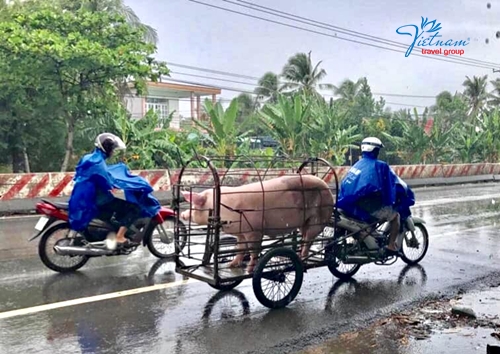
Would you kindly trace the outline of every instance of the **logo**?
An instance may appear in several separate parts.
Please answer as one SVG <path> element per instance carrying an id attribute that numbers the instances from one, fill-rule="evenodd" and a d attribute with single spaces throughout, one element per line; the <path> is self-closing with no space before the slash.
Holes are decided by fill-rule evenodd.
<path id="1" fill-rule="evenodd" d="M 436 23 L 436 20 L 430 21 L 426 18 L 421 17 L 422 21 L 419 29 L 418 25 L 410 24 L 402 26 L 396 29 L 396 34 L 412 36 L 413 40 L 405 53 L 405 57 L 409 56 L 415 46 L 420 47 L 441 47 L 436 49 L 422 49 L 422 54 L 436 54 L 438 55 L 443 54 L 446 56 L 452 54 L 462 55 L 465 53 L 464 49 L 443 49 L 442 47 L 466 47 L 470 42 L 470 37 L 466 40 L 458 40 L 448 39 L 446 40 L 438 39 L 444 37 L 438 33 L 442 28 L 440 23 Z M 401 30 L 406 28 L 406 30 Z"/>

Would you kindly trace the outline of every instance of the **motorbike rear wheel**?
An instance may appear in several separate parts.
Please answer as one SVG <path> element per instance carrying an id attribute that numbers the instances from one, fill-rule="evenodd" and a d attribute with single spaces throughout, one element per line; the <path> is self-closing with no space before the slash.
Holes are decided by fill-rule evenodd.
<path id="1" fill-rule="evenodd" d="M 56 254 L 53 250 L 54 244 L 50 249 L 54 252 L 55 260 L 51 259 L 52 258 L 49 254 L 48 243 L 51 239 L 54 236 L 58 233 L 68 234 L 70 230 L 69 222 L 55 224 L 48 228 L 44 233 L 38 245 L 38 250 L 39 256 L 44 265 L 50 269 L 57 272 L 62 273 L 74 272 L 84 266 L 89 261 L 89 257 L 84 255 L 72 256 L 64 256 Z M 64 263 L 65 261 L 70 261 L 66 266 Z M 65 240 L 65 238 L 63 238 L 57 242 Z M 58 259 L 61 263 L 54 261 Z"/>

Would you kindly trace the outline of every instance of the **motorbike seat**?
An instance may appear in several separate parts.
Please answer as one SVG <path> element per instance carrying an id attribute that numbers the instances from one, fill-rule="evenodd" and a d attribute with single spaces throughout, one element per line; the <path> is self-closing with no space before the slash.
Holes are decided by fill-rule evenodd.
<path id="1" fill-rule="evenodd" d="M 113 230 L 114 228 L 112 224 L 106 221 L 96 218 L 95 218 L 90 221 L 89 226 L 92 227 L 104 228 L 108 229 Z"/>
<path id="2" fill-rule="evenodd" d="M 337 208 L 337 212 L 339 217 L 341 216 L 346 219 L 350 220 L 358 224 L 367 226 L 371 223 L 368 223 L 364 221 L 359 220 L 353 216 L 344 211 L 344 210 Z"/>
<path id="3" fill-rule="evenodd" d="M 43 199 L 42 200 L 42 201 L 57 208 L 58 209 L 64 210 L 68 210 L 69 208 L 69 203 L 67 202 L 53 202 Z"/>

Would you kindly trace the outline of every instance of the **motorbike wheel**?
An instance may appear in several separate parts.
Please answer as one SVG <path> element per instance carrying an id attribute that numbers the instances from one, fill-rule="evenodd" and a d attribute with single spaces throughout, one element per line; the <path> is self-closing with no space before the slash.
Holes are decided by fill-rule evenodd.
<path id="1" fill-rule="evenodd" d="M 358 272 L 361 267 L 361 264 L 345 264 L 340 261 L 337 262 L 339 263 L 333 262 L 328 263 L 328 267 L 331 273 L 336 277 L 341 280 L 349 280 Z M 343 269 L 342 266 L 346 266 L 346 269 Z"/>
<path id="2" fill-rule="evenodd" d="M 175 234 L 174 228 L 175 226 L 175 217 L 165 218 L 163 225 L 168 233 L 170 228 L 174 234 L 174 242 L 171 244 L 166 244 L 161 241 L 159 234 L 155 235 L 153 230 L 150 236 L 147 241 L 147 246 L 149 250 L 152 254 L 158 258 L 166 258 L 173 257 L 176 252 L 182 251 L 186 244 L 188 235 L 185 225 L 179 220 L 179 235 Z M 155 229 L 159 225 L 154 225 Z M 163 248 L 162 246 L 168 246 Z"/>
<path id="3" fill-rule="evenodd" d="M 56 254 L 53 250 L 54 245 L 50 248 L 53 252 L 54 260 L 49 254 L 49 247 L 48 243 L 54 235 L 61 232 L 66 235 L 70 231 L 70 227 L 68 223 L 60 223 L 52 226 L 46 230 L 41 239 L 38 246 L 38 250 L 39 256 L 44 265 L 50 269 L 57 272 L 62 273 L 74 272 L 84 266 L 89 261 L 89 257 L 84 255 L 72 256 L 64 256 Z M 62 241 L 65 239 L 63 238 L 56 242 Z M 68 265 L 63 263 L 68 262 Z"/>
<path id="4" fill-rule="evenodd" d="M 420 254 L 417 252 L 415 258 L 410 252 L 416 248 L 410 247 L 406 241 L 406 237 L 403 241 L 403 244 L 401 248 L 401 254 L 402 252 L 401 258 L 405 263 L 409 265 L 413 265 L 419 263 L 425 256 L 427 252 L 429 245 L 429 238 L 427 230 L 423 224 L 415 224 L 416 237 L 420 232 L 422 235 L 422 239 L 419 244 Z M 411 237 L 410 240 L 411 243 Z"/>
<path id="5" fill-rule="evenodd" d="M 336 253 L 340 251 L 336 248 L 340 248 L 341 253 L 346 253 L 345 249 L 346 245 L 345 241 L 342 243 L 329 246 L 325 249 L 328 268 L 332 275 L 339 279 L 344 281 L 349 280 L 358 272 L 361 267 L 361 264 L 344 264 L 340 259 L 336 257 Z M 338 230 L 338 237 L 348 234 L 348 231 L 344 230 Z"/>

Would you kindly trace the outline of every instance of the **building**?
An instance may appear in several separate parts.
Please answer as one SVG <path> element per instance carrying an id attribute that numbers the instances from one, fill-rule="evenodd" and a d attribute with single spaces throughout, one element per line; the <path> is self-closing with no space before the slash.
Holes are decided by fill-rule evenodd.
<path id="1" fill-rule="evenodd" d="M 221 89 L 213 87 L 193 85 L 187 85 L 175 83 L 153 82 L 149 82 L 146 96 L 136 96 L 134 91 L 129 95 L 125 96 L 127 107 L 133 118 L 140 119 L 151 109 L 157 112 L 160 119 L 166 119 L 173 112 L 174 112 L 170 127 L 173 129 L 181 129 L 180 111 L 179 107 L 181 101 L 189 103 L 190 109 L 190 113 L 187 118 L 196 119 L 201 119 L 202 115 L 201 108 L 202 102 L 202 97 L 206 98 L 210 97 L 215 104 L 217 97 L 221 93 Z"/>

